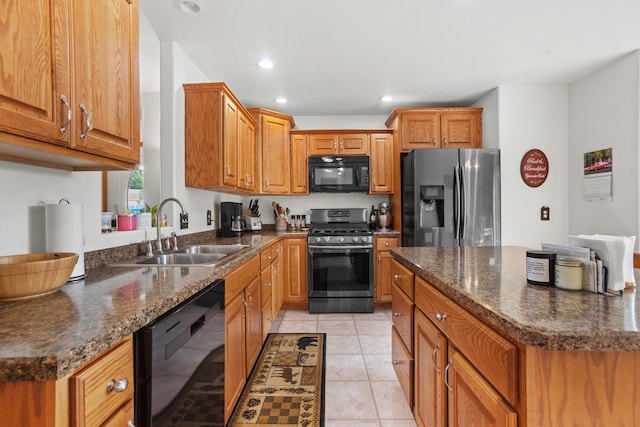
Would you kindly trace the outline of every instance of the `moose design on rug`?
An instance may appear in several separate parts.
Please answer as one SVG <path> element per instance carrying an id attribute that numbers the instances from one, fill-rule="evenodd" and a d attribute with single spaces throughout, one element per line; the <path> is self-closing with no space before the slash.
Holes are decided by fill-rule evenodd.
<path id="1" fill-rule="evenodd" d="M 291 384 L 297 384 L 295 377 L 299 376 L 300 372 L 294 372 L 292 367 L 285 366 L 283 367 L 275 367 L 272 373 L 272 377 L 282 378 L 284 382 Z"/>

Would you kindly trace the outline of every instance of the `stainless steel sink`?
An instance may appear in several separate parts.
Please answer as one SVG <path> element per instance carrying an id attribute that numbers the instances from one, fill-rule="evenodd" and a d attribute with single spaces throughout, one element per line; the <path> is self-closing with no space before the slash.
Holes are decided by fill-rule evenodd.
<path id="1" fill-rule="evenodd" d="M 179 250 L 178 252 L 182 253 L 191 254 L 221 254 L 228 255 L 233 254 L 242 250 L 250 246 L 249 245 L 235 244 L 231 244 L 229 245 L 192 245 Z"/>
<path id="2" fill-rule="evenodd" d="M 213 265 L 222 259 L 227 256 L 227 254 L 219 253 L 180 253 L 176 252 L 176 253 L 165 254 L 153 256 L 136 262 L 136 264 L 149 265 Z"/>

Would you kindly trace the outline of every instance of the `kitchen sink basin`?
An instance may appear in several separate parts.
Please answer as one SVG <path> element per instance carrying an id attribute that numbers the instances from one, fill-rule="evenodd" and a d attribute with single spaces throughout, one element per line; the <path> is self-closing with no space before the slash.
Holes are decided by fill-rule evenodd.
<path id="1" fill-rule="evenodd" d="M 227 256 L 227 254 L 221 253 L 172 253 L 168 254 L 165 254 L 153 256 L 136 262 L 136 264 L 149 265 L 211 265 L 215 264 L 222 259 Z"/>
<path id="2" fill-rule="evenodd" d="M 219 254 L 228 255 L 233 254 L 242 250 L 250 246 L 249 245 L 235 244 L 231 244 L 229 245 L 192 245 L 179 250 L 178 253 L 191 254 L 203 254 L 201 255 L 210 254 Z"/>

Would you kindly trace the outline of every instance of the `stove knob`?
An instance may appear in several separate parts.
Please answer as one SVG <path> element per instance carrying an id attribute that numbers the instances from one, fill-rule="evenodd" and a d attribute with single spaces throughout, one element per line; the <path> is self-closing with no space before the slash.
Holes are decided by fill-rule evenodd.
<path id="1" fill-rule="evenodd" d="M 344 236 L 343 238 L 342 236 L 338 238 L 339 243 L 340 242 L 344 242 Z"/>
<path id="2" fill-rule="evenodd" d="M 359 237 L 357 236 L 353 236 L 352 240 L 354 241 L 352 242 L 357 242 L 359 241 Z"/>
<path id="3" fill-rule="evenodd" d="M 316 237 L 316 242 L 321 242 L 322 240 L 322 238 L 320 237 Z"/>
<path id="4" fill-rule="evenodd" d="M 324 239 L 325 242 L 329 242 L 330 241 L 330 237 L 329 236 L 325 236 Z"/>

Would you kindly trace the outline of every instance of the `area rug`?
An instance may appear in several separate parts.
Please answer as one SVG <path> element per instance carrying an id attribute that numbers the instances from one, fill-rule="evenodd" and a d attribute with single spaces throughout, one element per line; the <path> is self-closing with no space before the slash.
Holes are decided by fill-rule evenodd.
<path id="1" fill-rule="evenodd" d="M 324 427 L 324 367 L 326 334 L 271 333 L 267 338 L 257 362 L 226 427 L 249 425 L 252 427 L 277 425 L 303 427 Z"/>

